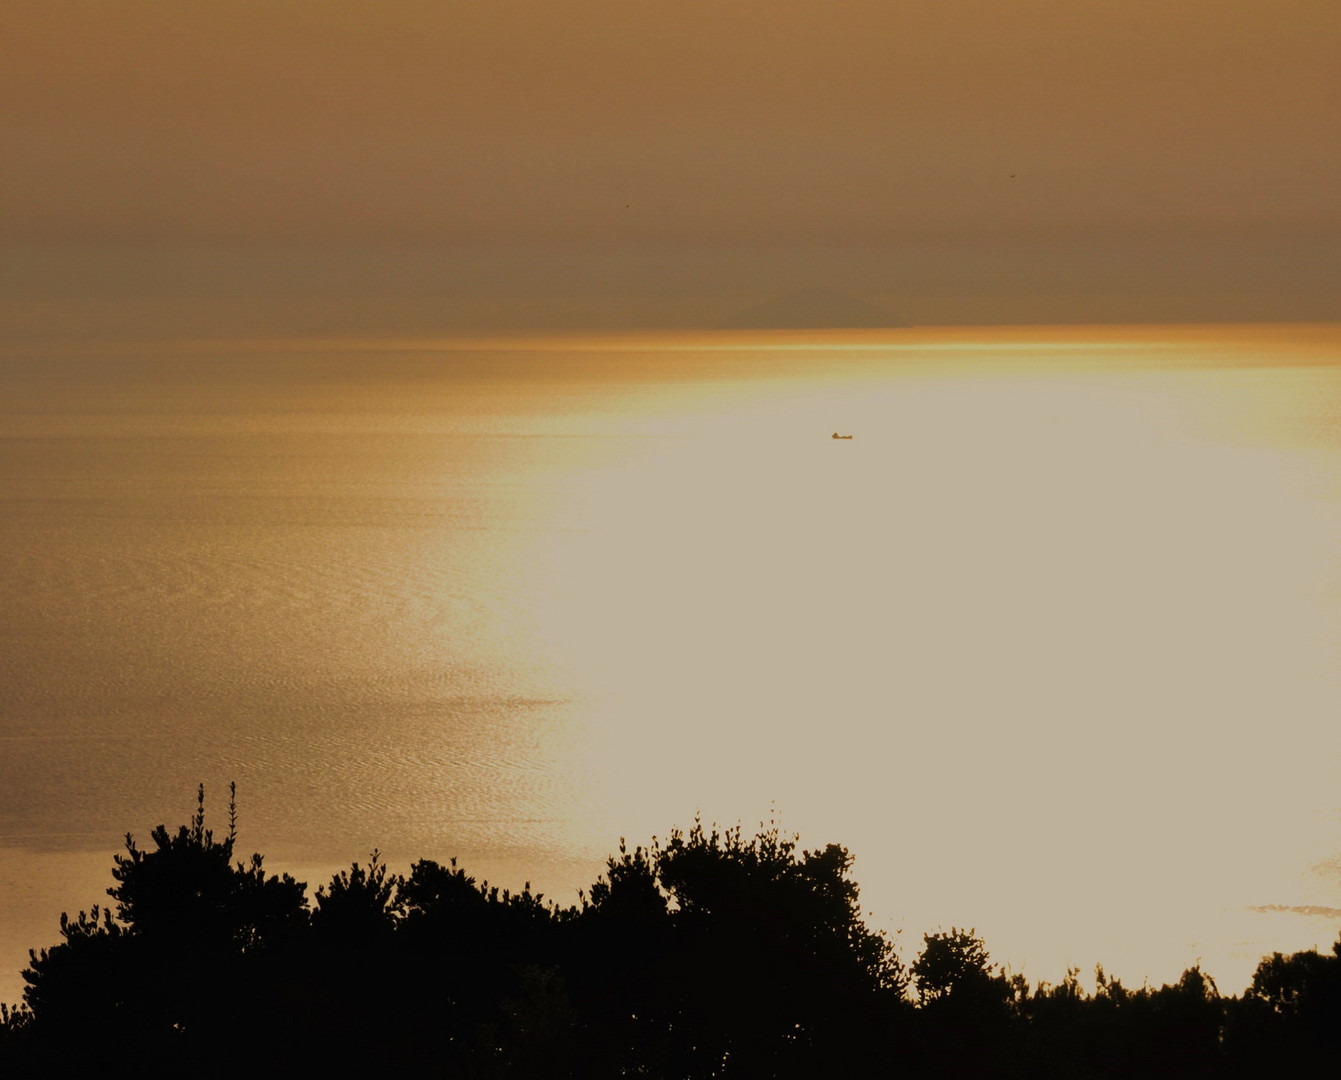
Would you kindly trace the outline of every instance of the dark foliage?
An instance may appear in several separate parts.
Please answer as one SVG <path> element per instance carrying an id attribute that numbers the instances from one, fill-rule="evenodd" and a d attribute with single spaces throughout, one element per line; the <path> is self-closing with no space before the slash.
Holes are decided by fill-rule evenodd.
<path id="1" fill-rule="evenodd" d="M 1341 1018 L 1341 948 L 1265 958 L 1245 995 L 1227 1000 L 1197 967 L 1170 986 L 1131 990 L 1097 970 L 1092 993 L 1073 970 L 1055 987 L 999 971 L 973 929 L 930 932 L 911 966 L 862 921 L 849 853 L 837 844 L 806 852 L 775 828 L 673 830 L 665 843 L 620 849 L 577 907 L 560 908 L 527 887 L 517 894 L 477 881 L 454 863 L 415 862 L 407 877 L 392 873 L 376 852 L 318 889 L 310 908 L 303 883 L 263 873 L 261 856 L 235 862 L 235 805 L 223 840 L 205 828 L 203 789 L 193 819 L 173 833 L 160 825 L 142 850 L 130 835 L 114 863 L 110 903 L 61 919 L 59 944 L 31 954 L 23 1005 L 0 1008 L 0 1076 L 208 1076 L 252 1072 L 396 1070 L 422 1076 L 724 1078 L 843 1076 L 975 1077 L 1233 1077 L 1299 1073 L 1332 1049 Z"/>
<path id="2" fill-rule="evenodd" d="M 204 824 L 204 793 L 202 787 L 192 821 L 171 834 L 163 825 L 152 831 L 153 849 L 142 849 L 128 833 L 125 854 L 115 856 L 112 875 L 117 884 L 107 890 L 116 907 L 96 906 L 72 919 L 61 916 L 61 944 L 30 954 L 21 1039 L 14 1039 L 15 1053 L 54 1074 L 95 1071 L 158 1076 L 178 1071 L 181 1062 L 210 1055 L 222 1029 L 248 1027 L 265 1012 L 266 999 L 284 966 L 288 948 L 302 940 L 309 921 L 304 884 L 288 876 L 265 876 L 261 856 L 233 864 L 235 806 L 230 799 L 228 836 L 220 842 Z M 139 1047 L 134 1062 L 117 1062 L 112 1048 Z"/>

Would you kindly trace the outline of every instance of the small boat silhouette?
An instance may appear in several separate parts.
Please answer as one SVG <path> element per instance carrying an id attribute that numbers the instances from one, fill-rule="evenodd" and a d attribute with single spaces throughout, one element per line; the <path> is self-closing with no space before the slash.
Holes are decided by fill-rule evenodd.
<path id="1" fill-rule="evenodd" d="M 831 437 L 832 439 L 845 440 L 850 440 L 854 437 L 852 434 L 842 435 L 835 431 Z"/>

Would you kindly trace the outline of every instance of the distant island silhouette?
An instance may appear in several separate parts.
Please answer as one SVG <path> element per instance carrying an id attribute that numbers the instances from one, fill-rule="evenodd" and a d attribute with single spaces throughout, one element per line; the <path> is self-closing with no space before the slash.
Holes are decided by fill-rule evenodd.
<path id="1" fill-rule="evenodd" d="M 878 306 L 841 293 L 815 289 L 795 292 L 741 310 L 718 325 L 718 329 L 845 329 L 902 327 L 908 324 L 898 316 Z"/>

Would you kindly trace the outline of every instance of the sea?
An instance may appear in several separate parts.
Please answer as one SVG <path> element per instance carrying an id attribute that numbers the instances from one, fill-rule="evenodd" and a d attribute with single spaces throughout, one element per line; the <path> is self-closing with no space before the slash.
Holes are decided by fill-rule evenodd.
<path id="1" fill-rule="evenodd" d="M 1341 326 L 1055 327 L 494 336 L 468 338 L 18 342 L 0 346 L 0 1001 L 19 1001 L 28 949 L 59 941 L 59 915 L 106 903 L 113 855 L 133 836 L 188 821 L 203 783 L 207 825 L 225 833 L 234 782 L 239 849 L 316 886 L 375 851 L 394 868 L 455 857 L 476 878 L 573 904 L 621 842 L 649 844 L 697 821 L 798 832 L 803 846 L 848 846 L 867 915 L 912 960 L 925 932 L 974 927 L 996 961 L 1037 981 L 1099 964 L 1128 983 L 1163 982 L 1198 962 L 1227 994 L 1243 989 L 1263 953 L 1331 945 L 1341 924 Z"/>

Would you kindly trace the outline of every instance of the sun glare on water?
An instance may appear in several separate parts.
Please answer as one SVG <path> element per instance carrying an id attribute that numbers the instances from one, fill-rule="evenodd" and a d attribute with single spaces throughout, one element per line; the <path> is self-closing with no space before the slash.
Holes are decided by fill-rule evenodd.
<path id="1" fill-rule="evenodd" d="M 1264 871 L 1282 878 L 1339 846 L 1326 773 L 1335 756 L 1337 596 L 1318 587 L 1335 576 L 1336 502 L 1318 498 L 1316 473 L 1278 446 L 1215 436 L 1176 379 L 1147 374 L 1005 372 L 793 382 L 748 399 L 705 396 L 695 407 L 628 418 L 646 437 L 628 457 L 574 475 L 555 530 L 526 555 L 535 596 L 533 642 L 586 703 L 576 759 L 596 833 L 645 836 L 699 809 L 707 819 L 756 821 L 773 804 L 813 842 L 839 838 L 855 850 L 866 901 L 916 932 L 944 921 L 976 924 L 1003 955 L 1048 971 L 1102 943 L 1107 966 L 1170 977 L 1208 951 L 1196 938 L 1244 906 L 1265 903 Z M 1252 414 L 1253 392 L 1225 373 L 1211 397 Z M 1202 958 L 1251 967 L 1259 952 Z"/>
<path id="2" fill-rule="evenodd" d="M 247 844 L 315 884 L 377 846 L 393 865 L 458 856 L 474 875 L 571 904 L 622 836 L 636 844 L 694 818 L 748 828 L 773 813 L 807 845 L 847 844 L 874 924 L 904 930 L 905 957 L 938 925 L 975 926 L 994 954 L 1038 981 L 1099 962 L 1127 983 L 1172 980 L 1198 959 L 1228 993 L 1243 988 L 1262 954 L 1332 944 L 1341 918 L 1341 829 L 1335 783 L 1341 716 L 1341 339 L 1334 328 L 950 330 L 497 341 L 173 347 L 88 364 L 75 355 L 8 371 L 2 468 L 10 693 L 0 706 L 4 808 L 0 881 L 17 900 L 0 931 L 13 1000 L 27 948 L 50 938 L 52 915 L 105 895 L 107 848 L 174 815 L 184 793 L 239 782 Z"/>

